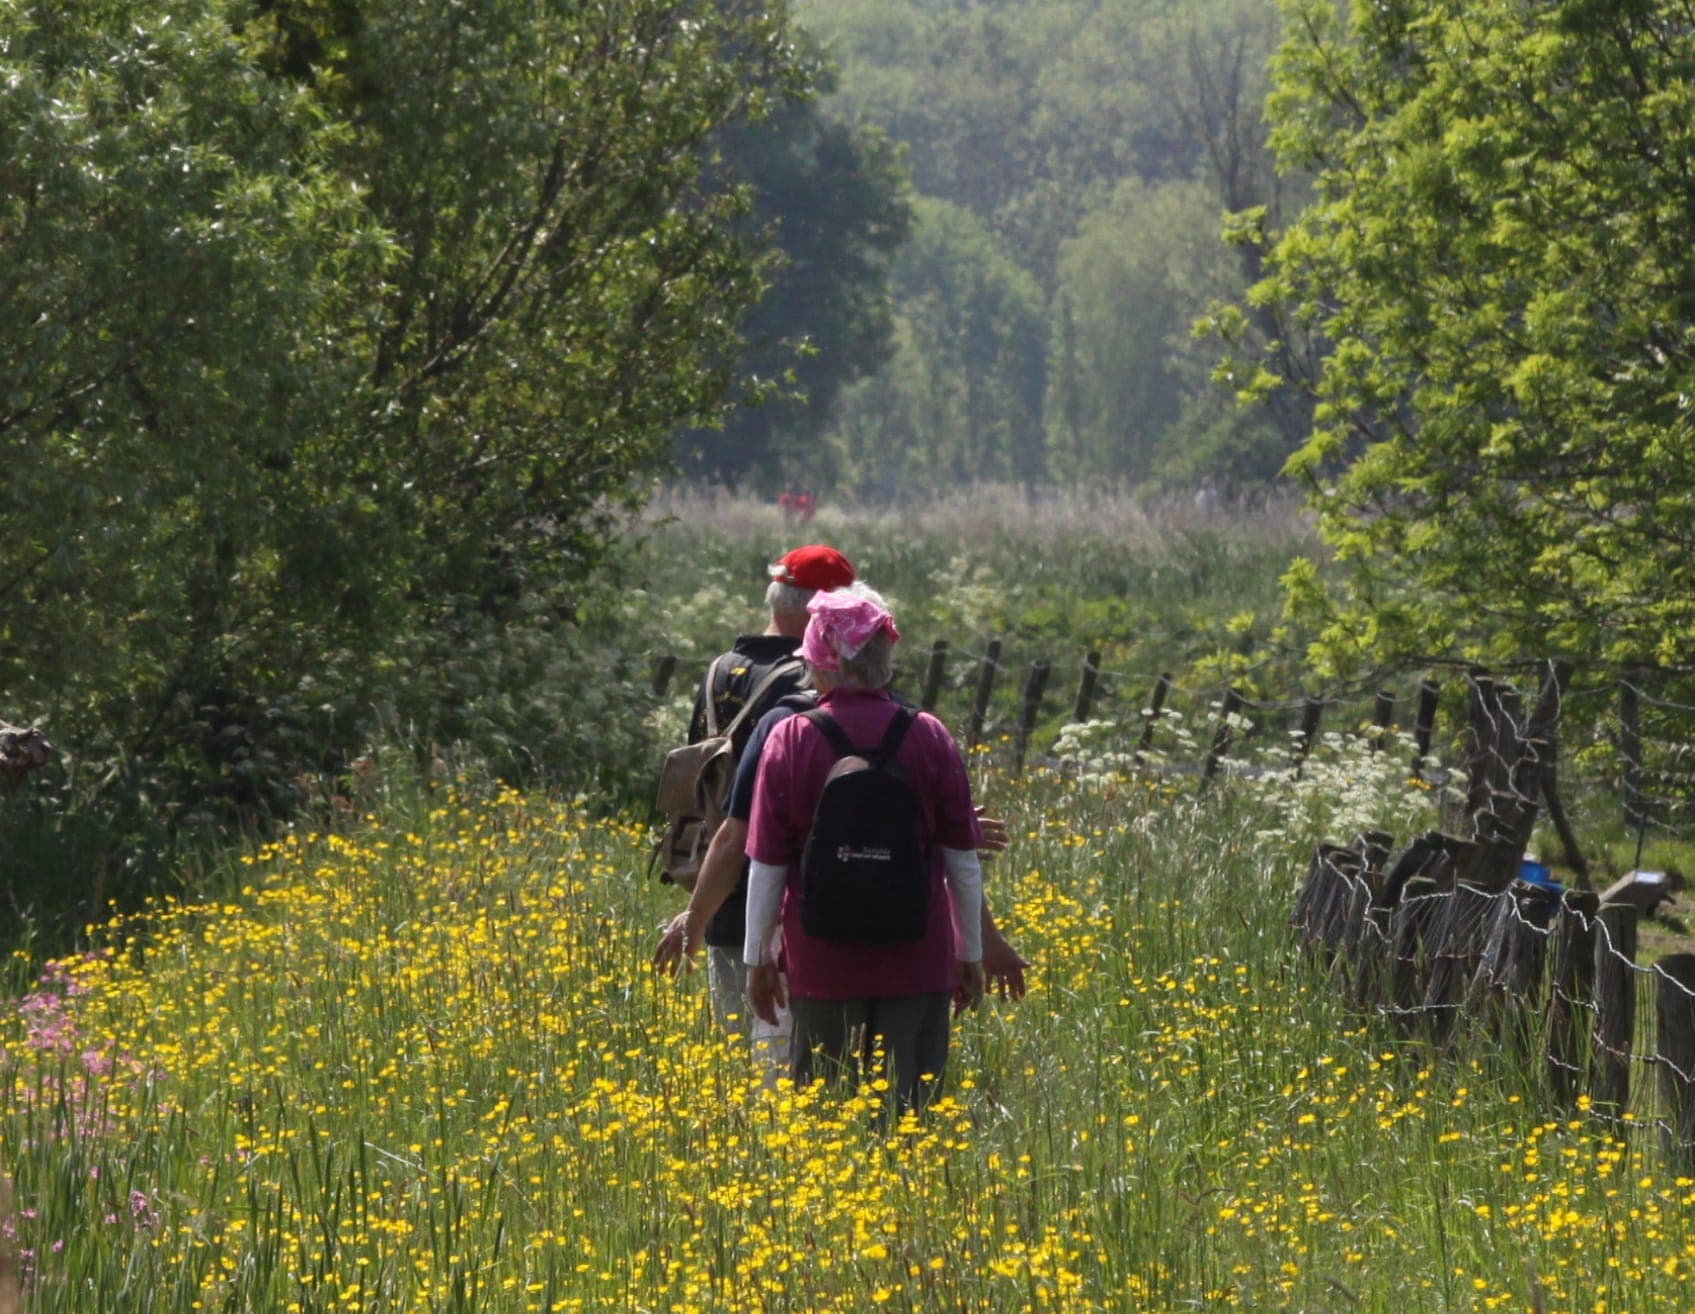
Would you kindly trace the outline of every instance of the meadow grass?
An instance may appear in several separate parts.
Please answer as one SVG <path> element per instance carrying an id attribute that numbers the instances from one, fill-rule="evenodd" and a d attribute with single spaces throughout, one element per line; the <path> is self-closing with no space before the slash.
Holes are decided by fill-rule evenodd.
<path id="1" fill-rule="evenodd" d="M 776 505 L 749 498 L 680 488 L 656 499 L 633 537 L 629 570 L 650 606 L 631 628 L 645 628 L 656 651 L 673 651 L 700 668 L 736 626 L 759 628 L 766 563 L 801 542 L 826 541 L 844 550 L 865 581 L 886 595 L 911 645 L 915 664 L 934 639 L 948 639 L 963 660 L 997 637 L 1010 670 L 1040 657 L 1070 669 L 1094 648 L 1107 669 L 1143 674 L 1173 669 L 1206 680 L 1240 679 L 1250 692 L 1293 690 L 1300 653 L 1276 634 L 1284 605 L 1278 579 L 1297 555 L 1325 556 L 1305 517 L 1292 502 L 1229 510 L 1213 520 L 1200 517 L 1185 503 L 1149 506 L 1127 497 L 1076 491 L 1041 496 L 993 485 L 892 508 L 825 505 L 809 525 L 786 525 Z"/>
<path id="2" fill-rule="evenodd" d="M 89 931 L 90 952 L 46 967 L 17 957 L 0 1089 L 0 1165 L 16 1186 L 9 1237 L 32 1311 L 806 1311 L 1455 1310 L 1617 1311 L 1691 1307 L 1693 1181 L 1671 1173 L 1652 1141 L 1546 1108 L 1540 1076 L 1478 1038 L 1442 1053 L 1345 1010 L 1336 981 L 1298 952 L 1286 921 L 1313 843 L 1376 824 L 1403 839 L 1437 821 L 1438 795 L 1406 784 L 1407 745 L 1374 755 L 1348 734 L 1329 735 L 1298 781 L 1277 769 L 1276 734 L 1253 750 L 1264 771 L 1227 774 L 1202 796 L 1192 771 L 1210 731 L 1204 701 L 1160 731 L 1167 776 L 1131 771 L 1137 701 L 1122 699 L 1100 722 L 1043 738 L 1038 768 L 1009 775 L 1003 719 L 971 764 L 979 797 L 1011 821 L 1014 844 L 988 877 L 999 920 L 1032 964 L 1030 995 L 961 1017 L 946 1092 L 923 1121 L 884 1125 L 880 1091 L 798 1091 L 768 1082 L 712 1028 L 700 972 L 674 985 L 647 966 L 658 927 L 681 903 L 647 878 L 648 817 L 608 814 L 608 799 L 521 794 L 438 769 L 425 783 L 386 763 L 344 782 L 354 797 L 241 857 L 223 900 L 167 903 Z M 896 511 L 827 507 L 805 528 L 750 500 L 678 495 L 657 505 L 626 559 L 626 586 L 604 623 L 627 643 L 704 665 L 734 628 L 757 628 L 765 562 L 801 540 L 837 542 L 892 599 L 912 652 L 943 636 L 964 656 L 998 636 L 1009 664 L 1100 647 L 1106 668 L 1136 674 L 1174 668 L 1197 685 L 1286 695 L 1298 686 L 1299 653 L 1278 626 L 1277 574 L 1312 542 L 1300 517 L 1282 506 L 1203 523 L 1187 510 L 1079 494 L 1038 500 L 976 490 Z M 677 736 L 686 690 L 651 713 L 659 739 Z"/>
<path id="3" fill-rule="evenodd" d="M 657 927 L 678 899 L 645 879 L 647 827 L 562 800 L 444 780 L 354 811 L 333 827 L 290 833 L 248 856 L 240 895 L 218 905 L 157 907 L 95 931 L 90 953 L 49 967 L 7 1022 L 0 1133 L 29 1308 L 38 1311 L 775 1311 L 1462 1310 L 1616 1311 L 1695 1307 L 1695 1248 L 1684 1220 L 1695 1182 L 1670 1175 L 1656 1155 L 1540 1106 L 1534 1076 L 1484 1048 L 1438 1054 L 1347 1015 L 1330 979 L 1296 952 L 1286 921 L 1313 835 L 1347 824 L 1351 808 L 1427 823 L 1430 798 L 1393 780 L 1332 775 L 1322 796 L 1280 796 L 1276 779 L 1225 780 L 1199 798 L 1193 780 L 1055 767 L 1012 780 L 988 753 L 971 758 L 979 795 L 1012 821 L 1013 847 L 991 865 L 991 901 L 1032 966 L 1030 995 L 1017 1005 L 992 1001 L 958 1021 L 948 1090 L 922 1121 L 879 1123 L 880 1092 L 773 1089 L 712 1029 L 699 973 L 675 985 L 647 967 Z"/>

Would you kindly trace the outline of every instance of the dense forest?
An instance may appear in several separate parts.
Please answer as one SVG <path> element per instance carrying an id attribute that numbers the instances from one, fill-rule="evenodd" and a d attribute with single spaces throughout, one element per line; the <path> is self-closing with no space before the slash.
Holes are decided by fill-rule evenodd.
<path id="1" fill-rule="evenodd" d="M 1224 242 L 1227 216 L 1256 210 L 1276 220 L 1300 185 L 1276 174 L 1267 147 L 1263 105 L 1278 26 L 1275 8 L 1245 0 L 995 0 L 835 0 L 801 6 L 799 19 L 836 65 L 835 91 L 806 112 L 860 145 L 865 186 L 851 201 L 795 188 L 796 173 L 746 167 L 798 269 L 817 269 L 816 232 L 848 229 L 879 181 L 886 187 L 891 144 L 910 186 L 898 199 L 910 229 L 858 272 L 886 279 L 891 311 L 881 326 L 860 317 L 857 337 L 844 332 L 829 299 L 791 295 L 783 273 L 775 280 L 787 317 L 763 309 L 755 338 L 812 342 L 829 363 L 803 365 L 806 406 L 790 400 L 735 418 L 721 434 L 692 435 L 691 457 L 730 482 L 823 484 L 874 497 L 980 481 L 1191 485 L 1202 476 L 1246 486 L 1271 480 L 1304 434 L 1307 408 L 1287 398 L 1244 406 L 1213 379 L 1220 343 L 1194 330 L 1214 306 L 1237 301 L 1259 272 L 1259 247 Z"/>

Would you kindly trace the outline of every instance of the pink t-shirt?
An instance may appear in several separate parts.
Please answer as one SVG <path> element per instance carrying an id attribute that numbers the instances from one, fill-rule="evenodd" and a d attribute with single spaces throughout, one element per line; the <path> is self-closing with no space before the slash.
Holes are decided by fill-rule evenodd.
<path id="1" fill-rule="evenodd" d="M 778 725 L 770 734 L 760 761 L 747 845 L 747 855 L 758 861 L 790 868 L 782 909 L 783 957 L 791 993 L 803 998 L 842 999 L 895 996 L 949 990 L 957 983 L 956 951 L 945 885 L 942 848 L 974 850 L 981 841 L 963 758 L 944 725 L 928 713 L 919 713 L 906 735 L 896 758 L 917 794 L 931 858 L 930 913 L 924 937 L 907 945 L 857 945 L 815 939 L 801 929 L 796 889 L 800 857 L 825 779 L 837 757 L 822 731 L 797 715 Z M 840 688 L 824 694 L 821 701 L 854 745 L 868 749 L 879 742 L 898 706 L 886 692 Z"/>

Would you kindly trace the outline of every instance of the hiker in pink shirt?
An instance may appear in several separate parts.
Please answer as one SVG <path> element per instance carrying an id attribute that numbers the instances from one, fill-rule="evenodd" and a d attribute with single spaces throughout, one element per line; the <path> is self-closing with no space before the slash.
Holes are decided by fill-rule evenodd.
<path id="1" fill-rule="evenodd" d="M 812 714 L 795 715 L 772 730 L 761 762 L 747 839 L 751 862 L 745 952 L 750 1003 L 761 1017 L 773 1016 L 782 994 L 768 946 L 779 917 L 794 1029 L 790 1074 L 801 1084 L 816 1075 L 856 1075 L 878 1051 L 891 1069 L 891 1091 L 901 1108 L 921 1108 L 940 1086 L 949 1044 L 950 1002 L 973 1005 L 983 992 L 979 834 L 963 757 L 943 724 L 929 714 L 901 708 L 887 692 L 898 631 L 879 597 L 857 586 L 813 597 L 801 650 L 820 695 L 820 707 L 858 754 L 872 753 L 898 716 L 910 718 L 892 758 L 914 795 L 923 867 L 911 879 L 928 885 L 914 938 L 890 944 L 809 932 L 803 922 L 800 864 L 825 783 L 842 752 Z"/>

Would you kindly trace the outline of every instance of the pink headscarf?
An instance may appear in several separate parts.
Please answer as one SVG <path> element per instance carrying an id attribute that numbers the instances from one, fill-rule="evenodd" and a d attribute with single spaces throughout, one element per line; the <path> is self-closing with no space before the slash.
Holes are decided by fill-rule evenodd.
<path id="1" fill-rule="evenodd" d="M 809 619 L 801 645 L 801 655 L 808 664 L 817 670 L 832 672 L 838 670 L 840 660 L 855 658 L 870 639 L 879 632 L 886 633 L 892 642 L 900 637 L 890 612 L 876 603 L 849 590 L 816 593 L 807 605 Z"/>

